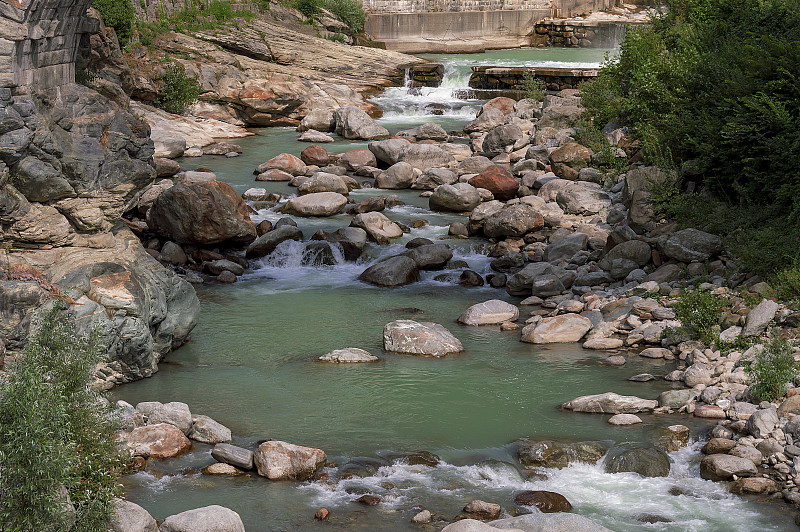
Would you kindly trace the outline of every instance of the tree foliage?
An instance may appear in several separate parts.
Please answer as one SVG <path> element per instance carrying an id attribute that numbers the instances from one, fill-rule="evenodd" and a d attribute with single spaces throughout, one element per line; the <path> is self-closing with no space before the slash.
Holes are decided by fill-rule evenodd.
<path id="1" fill-rule="evenodd" d="M 92 6 L 98 10 L 107 26 L 113 27 L 117 35 L 121 45 L 125 45 L 132 36 L 133 26 L 135 15 L 135 8 L 130 0 L 92 0 Z"/>
<path id="2" fill-rule="evenodd" d="M 186 111 L 187 107 L 197 100 L 202 88 L 197 79 L 186 74 L 185 69 L 181 63 L 175 63 L 167 66 L 161 80 L 163 84 L 159 99 L 155 102 L 157 106 L 168 112 L 176 114 L 182 114 Z"/>
<path id="3" fill-rule="evenodd" d="M 121 461 L 111 437 L 118 427 L 111 410 L 89 386 L 95 366 L 103 357 L 96 336 L 77 336 L 73 325 L 61 309 L 61 304 L 56 304 L 38 324 L 37 331 L 28 341 L 24 355 L 19 356 L 0 384 L 0 531 L 66 531 L 74 518 L 74 530 L 93 532 L 105 531 L 111 510 L 111 500 L 117 493 L 117 482 Z M 75 509 L 74 515 L 65 510 L 65 490 Z"/>

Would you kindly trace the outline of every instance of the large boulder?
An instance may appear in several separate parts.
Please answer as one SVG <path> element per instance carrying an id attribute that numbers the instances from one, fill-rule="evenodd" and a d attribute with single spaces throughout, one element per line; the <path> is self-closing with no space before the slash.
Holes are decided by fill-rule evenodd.
<path id="1" fill-rule="evenodd" d="M 476 176 L 469 179 L 468 183 L 477 188 L 481 188 L 489 190 L 493 195 L 496 200 L 505 201 L 516 197 L 519 187 L 519 183 L 508 170 L 498 165 L 492 165 L 483 170 Z"/>
<path id="2" fill-rule="evenodd" d="M 666 256 L 681 262 L 701 262 L 706 261 L 713 255 L 723 250 L 723 243 L 719 236 L 708 233 L 692 228 L 688 228 L 674 233 L 665 239 L 662 244 L 662 248 Z"/>
<path id="3" fill-rule="evenodd" d="M 414 139 L 415 141 L 428 140 L 443 142 L 448 140 L 449 136 L 442 126 L 436 123 L 430 122 L 421 125 L 414 128 L 400 131 L 396 134 L 398 137 Z"/>
<path id="4" fill-rule="evenodd" d="M 354 172 L 363 167 L 373 167 L 377 166 L 377 160 L 374 154 L 369 149 L 360 149 L 356 150 L 351 150 L 339 156 L 338 165 L 344 167 L 348 170 Z"/>
<path id="5" fill-rule="evenodd" d="M 757 468 L 751 460 L 725 454 L 713 454 L 703 458 L 700 465 L 700 473 L 701 477 L 708 480 L 723 481 L 731 480 L 735 474 L 738 477 L 749 477 L 756 476 L 758 472 Z"/>
<path id="6" fill-rule="evenodd" d="M 245 528 L 239 515 L 232 510 L 218 505 L 212 505 L 187 511 L 167 517 L 159 528 L 159 532 L 245 532 Z"/>
<path id="7" fill-rule="evenodd" d="M 307 168 L 306 164 L 299 158 L 292 154 L 286 153 L 282 153 L 257 166 L 253 173 L 257 175 L 262 174 L 270 170 L 279 170 L 295 176 L 305 175 Z"/>
<path id="8" fill-rule="evenodd" d="M 449 153 L 438 146 L 431 144 L 410 144 L 402 148 L 397 162 L 401 161 L 409 163 L 413 167 L 424 171 L 430 168 L 437 168 L 446 167 L 455 161 L 454 156 Z"/>
<path id="9" fill-rule="evenodd" d="M 379 262 L 369 267 L 360 274 L 358 279 L 364 282 L 375 285 L 385 287 L 393 287 L 406 285 L 419 281 L 419 269 L 416 263 L 412 258 L 405 256 L 394 256 Z"/>
<path id="10" fill-rule="evenodd" d="M 300 155 L 301 161 L 308 165 L 315 165 L 320 167 L 327 166 L 331 160 L 326 149 L 315 144 L 303 149 Z"/>
<path id="11" fill-rule="evenodd" d="M 443 326 L 435 323 L 427 322 L 420 323 L 412 320 L 397 320 L 387 324 L 384 328 L 383 334 L 385 350 L 391 352 L 438 357 L 463 351 L 463 344 L 456 338 Z"/>
<path id="12" fill-rule="evenodd" d="M 523 328 L 521 340 L 524 342 L 540 344 L 553 343 L 576 342 L 580 340 L 593 326 L 591 320 L 583 316 L 571 313 L 546 318 L 537 324 L 532 324 Z"/>
<path id="13" fill-rule="evenodd" d="M 504 124 L 505 119 L 505 114 L 501 110 L 494 107 L 488 107 L 476 117 L 477 118 L 464 127 L 465 133 L 486 132 Z"/>
<path id="14" fill-rule="evenodd" d="M 466 212 L 473 210 L 480 202 L 480 195 L 476 188 L 466 183 L 458 183 L 450 185 L 440 185 L 429 198 L 429 205 L 431 209 L 435 211 Z"/>
<path id="15" fill-rule="evenodd" d="M 576 126 L 580 120 L 583 113 L 583 108 L 573 105 L 559 105 L 555 106 L 549 106 L 544 109 L 541 117 L 536 124 L 537 130 L 541 130 L 545 128 L 552 128 L 559 130 Z"/>
<path id="16" fill-rule="evenodd" d="M 456 173 L 451 170 L 444 168 L 430 168 L 417 178 L 411 187 L 412 189 L 423 190 L 435 190 L 438 186 L 446 184 L 450 185 L 456 183 L 458 180 Z"/>
<path id="17" fill-rule="evenodd" d="M 379 125 L 365 112 L 359 108 L 354 106 L 345 106 L 338 109 L 334 112 L 334 119 L 336 126 L 335 133 L 347 139 L 374 140 L 387 139 L 390 135 L 389 131 Z"/>
<path id="18" fill-rule="evenodd" d="M 497 325 L 509 321 L 515 321 L 519 316 L 519 309 L 515 306 L 501 300 L 493 299 L 471 306 L 459 317 L 457 321 L 466 325 Z"/>
<path id="19" fill-rule="evenodd" d="M 308 179 L 298 186 L 298 195 L 304 195 L 323 192 L 333 192 L 344 195 L 348 195 L 349 191 L 348 186 L 340 176 L 324 172 L 317 172 Z"/>
<path id="20" fill-rule="evenodd" d="M 583 396 L 576 398 L 561 405 L 563 408 L 577 412 L 598 413 L 609 413 L 613 414 L 622 413 L 633 413 L 651 411 L 658 407 L 658 401 L 654 400 L 648 400 L 633 396 L 624 396 L 611 392 L 600 394 Z"/>
<path id="21" fill-rule="evenodd" d="M 281 212 L 298 216 L 307 217 L 325 217 L 334 215 L 342 211 L 347 204 L 347 198 L 343 195 L 336 192 L 317 192 L 290 199 L 282 206 Z"/>
<path id="22" fill-rule="evenodd" d="M 403 234 L 402 229 L 383 214 L 379 212 L 368 212 L 356 215 L 351 222 L 351 226 L 363 229 L 367 234 L 370 239 L 380 244 L 385 244 L 389 243 L 391 239 L 400 238 Z"/>
<path id="23" fill-rule="evenodd" d="M 654 447 L 634 445 L 613 447 L 605 458 L 605 471 L 610 473 L 634 472 L 644 477 L 661 477 L 668 476 L 670 471 L 670 459 L 664 451 Z"/>
<path id="24" fill-rule="evenodd" d="M 393 165 L 400 161 L 401 154 L 403 153 L 403 149 L 410 145 L 409 141 L 405 139 L 388 139 L 386 140 L 370 142 L 368 145 L 368 149 L 375 155 L 376 159 L 390 165 Z"/>
<path id="25" fill-rule="evenodd" d="M 544 219 L 540 212 L 535 208 L 525 203 L 516 203 L 518 204 L 505 206 L 497 212 L 488 216 L 483 223 L 483 231 L 485 235 L 492 238 L 505 237 L 509 236 L 514 237 L 520 237 L 530 232 L 538 230 L 544 227 Z"/>
<path id="26" fill-rule="evenodd" d="M 262 443 L 254 453 L 254 462 L 259 474 L 271 480 L 306 480 L 314 478 L 320 469 L 326 464 L 326 454 L 319 449 L 300 446 L 280 441 L 273 440 Z"/>
<path id="27" fill-rule="evenodd" d="M 367 234 L 364 229 L 356 227 L 343 227 L 331 233 L 324 233 L 324 239 L 329 242 L 337 244 L 341 247 L 345 260 L 354 261 L 360 257 L 366 244 L 367 238 Z"/>
<path id="28" fill-rule="evenodd" d="M 375 179 L 375 187 L 383 189 L 409 189 L 414 182 L 415 176 L 414 168 L 409 164 L 405 162 L 397 162 L 391 166 L 385 171 L 380 173 Z"/>
<path id="29" fill-rule="evenodd" d="M 421 270 L 434 270 L 443 268 L 453 256 L 452 250 L 445 244 L 436 243 L 432 244 L 427 244 L 416 247 L 405 253 L 409 257 L 414 261 Z"/>
<path id="30" fill-rule="evenodd" d="M 157 402 L 144 402 L 136 405 L 136 409 L 147 418 L 147 423 L 153 425 L 161 423 L 167 423 L 175 426 L 181 430 L 184 434 L 188 434 L 192 426 L 192 415 L 187 404 L 180 402 L 172 402 L 164 404 Z"/>
<path id="31" fill-rule="evenodd" d="M 768 408 L 755 411 L 748 419 L 745 426 L 745 432 L 751 435 L 755 438 L 766 438 L 775 428 L 779 424 L 779 420 L 776 408 Z"/>
<path id="32" fill-rule="evenodd" d="M 250 219 L 247 205 L 238 193 L 227 183 L 213 180 L 204 182 L 198 181 L 180 182 L 161 193 L 155 200 L 147 215 L 148 227 L 161 236 L 179 244 L 193 244 L 207 246 L 219 244 L 246 244 L 256 239 L 256 228 Z"/>
<path id="33" fill-rule="evenodd" d="M 301 241 L 303 237 L 302 231 L 296 227 L 289 225 L 283 225 L 275 229 L 266 233 L 259 237 L 247 247 L 246 254 L 246 258 L 260 258 L 269 255 L 276 249 L 278 245 L 287 240 L 292 240 Z"/>
<path id="34" fill-rule="evenodd" d="M 550 154 L 550 161 L 554 173 L 559 177 L 573 181 L 577 179 L 580 170 L 589 166 L 592 154 L 591 150 L 577 143 L 572 142 L 564 145 L 558 148 Z"/>
<path id="35" fill-rule="evenodd" d="M 512 532 L 611 532 L 610 530 L 581 515 L 570 513 L 547 513 L 535 512 L 528 514 L 511 518 L 496 520 L 486 523 L 471 519 L 462 519 L 443 528 L 441 532 L 495 532 L 499 530 L 508 530 Z"/>
<path id="36" fill-rule="evenodd" d="M 231 430 L 207 416 L 202 415 L 198 415 L 194 417 L 192 428 L 187 435 L 191 439 L 203 443 L 210 444 L 214 444 L 230 442 L 232 438 Z"/>
<path id="37" fill-rule="evenodd" d="M 625 175 L 623 194 L 624 204 L 629 209 L 628 220 L 630 226 L 637 230 L 650 230 L 654 228 L 657 221 L 657 217 L 650 200 L 653 188 L 665 183 L 670 179 L 669 175 L 652 165 L 651 167 L 638 168 L 628 171 Z"/>
<path id="38" fill-rule="evenodd" d="M 132 502 L 121 499 L 112 500 L 113 512 L 110 519 L 110 532 L 159 532 L 156 520 L 142 507 Z"/>
<path id="39" fill-rule="evenodd" d="M 608 209 L 611 205 L 611 200 L 608 194 L 599 188 L 581 182 L 577 182 L 569 185 L 560 190 L 556 197 L 556 201 L 565 213 L 585 215 L 596 214 Z"/>
<path id="40" fill-rule="evenodd" d="M 622 243 L 615 246 L 607 253 L 603 257 L 598 263 L 599 268 L 608 271 L 612 271 L 614 266 L 614 262 L 618 260 L 624 260 L 632 262 L 637 267 L 645 266 L 652 259 L 652 252 L 649 244 L 640 240 L 630 240 Z"/>
<path id="41" fill-rule="evenodd" d="M 517 125 L 511 124 L 506 124 L 493 128 L 485 137 L 482 146 L 483 152 L 489 156 L 494 156 L 507 151 L 507 148 L 511 147 L 523 137 L 523 132 Z"/>
<path id="42" fill-rule="evenodd" d="M 539 297 L 547 297 L 561 294 L 565 289 L 570 287 L 576 277 L 574 272 L 545 262 L 529 263 L 529 264 L 509 278 L 506 287 L 507 294 L 514 296 L 526 296 L 535 295 Z"/>
<path id="43" fill-rule="evenodd" d="M 751 336 L 758 336 L 762 334 L 773 319 L 779 307 L 777 303 L 770 300 L 764 299 L 747 314 L 745 325 L 742 331 L 742 335 L 746 337 Z"/>
<path id="44" fill-rule="evenodd" d="M 169 458 L 181 455 L 192 448 L 192 443 L 181 430 L 173 425 L 164 423 L 135 428 L 127 437 L 128 444 L 137 454 L 153 458 Z"/>
<path id="45" fill-rule="evenodd" d="M 310 130 L 314 130 L 322 132 L 333 132 L 336 126 L 333 111 L 327 108 L 317 108 L 309 111 L 301 121 L 297 128 L 297 132 L 304 132 Z"/>
<path id="46" fill-rule="evenodd" d="M 585 250 L 589 241 L 589 237 L 584 233 L 575 233 L 566 237 L 560 239 L 555 242 L 548 245 L 543 254 L 543 260 L 548 262 L 557 263 L 563 261 L 567 261 L 580 251 Z M 600 283 L 589 283 L 589 286 Z"/>

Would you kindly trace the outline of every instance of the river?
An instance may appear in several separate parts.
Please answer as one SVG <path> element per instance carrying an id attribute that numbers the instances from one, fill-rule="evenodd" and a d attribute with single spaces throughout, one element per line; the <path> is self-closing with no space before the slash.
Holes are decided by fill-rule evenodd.
<path id="1" fill-rule="evenodd" d="M 202 304 L 200 321 L 189 343 L 167 357 L 156 376 L 115 389 L 112 396 L 134 404 L 147 400 L 187 402 L 193 413 L 210 416 L 233 430 L 234 444 L 254 448 L 258 440 L 273 438 L 325 450 L 329 463 L 340 466 L 356 458 L 381 467 L 365 478 L 339 480 L 335 466 L 327 468 L 329 479 L 317 482 L 271 482 L 256 476 L 220 477 L 201 475 L 199 469 L 211 463 L 210 446 L 196 443 L 193 452 L 172 460 L 150 462 L 148 470 L 124 478 L 127 497 L 147 509 L 157 519 L 199 506 L 219 504 L 239 512 L 249 532 L 289 530 L 413 530 L 410 519 L 421 507 L 452 519 L 472 498 L 493 501 L 510 511 L 515 491 L 544 488 L 564 494 L 578 512 L 616 531 L 656 530 L 679 531 L 787 530 L 792 524 L 787 512 L 728 494 L 724 485 L 699 479 L 698 445 L 673 453 L 670 477 L 651 479 L 632 474 L 605 474 L 601 465 L 577 465 L 527 478 L 517 470 L 513 442 L 520 438 L 575 440 L 648 441 L 654 428 L 679 423 L 700 428 L 690 417 L 643 415 L 644 423 L 631 427 L 611 427 L 606 416 L 568 413 L 558 409 L 559 404 L 580 395 L 610 391 L 653 399 L 670 385 L 666 382 L 634 383 L 627 377 L 644 372 L 663 374 L 673 368 L 665 362 L 634 357 L 622 368 L 599 365 L 606 354 L 583 350 L 577 345 L 538 346 L 519 342 L 519 332 L 501 332 L 498 327 L 465 327 L 454 321 L 468 306 L 494 297 L 518 303 L 501 289 L 461 287 L 432 280 L 439 272 L 426 272 L 421 283 L 393 290 L 376 288 L 356 281 L 357 275 L 379 256 L 397 253 L 410 238 L 420 236 L 443 241 L 456 248 L 455 256 L 483 275 L 490 271 L 481 240 L 447 240 L 448 225 L 464 216 L 432 213 L 416 191 L 397 192 L 407 205 L 385 212 L 391 219 L 409 224 L 423 218 L 427 223 L 390 246 L 369 245 L 361 262 L 322 266 L 303 264 L 301 247 L 289 241 L 232 285 L 207 284 L 196 287 Z M 443 87 L 431 89 L 392 88 L 373 100 L 385 110 L 380 123 L 394 132 L 431 120 L 450 130 L 459 129 L 474 116 L 482 101 L 454 98 L 466 85 L 471 64 L 595 67 L 603 58 L 604 50 L 532 49 L 498 51 L 478 55 L 428 56 L 447 65 Z M 291 128 L 272 128 L 238 141 L 245 153 L 236 159 L 205 157 L 180 161 L 185 168 L 208 167 L 240 192 L 257 185 L 287 195 L 294 192 L 284 183 L 253 183 L 253 167 L 281 152 L 298 153 L 305 147 Z M 402 318 L 441 323 L 464 343 L 465 353 L 440 359 L 389 354 L 382 352 L 382 328 L 387 322 Z M 327 351 L 348 347 L 365 348 L 382 359 L 374 364 L 334 365 L 314 361 Z M 444 460 L 438 467 L 398 465 L 389 460 L 391 452 L 432 451 Z M 339 215 L 324 219 L 296 219 L 307 238 L 320 228 L 330 230 L 350 224 L 350 216 Z M 343 152 L 366 144 L 341 140 L 324 146 L 331 152 Z M 376 507 L 365 507 L 353 501 L 367 492 L 383 499 Z M 331 520 L 323 525 L 312 518 L 320 506 L 331 510 Z M 357 201 L 382 192 L 364 188 L 350 194 Z M 252 218 L 278 220 L 280 214 L 264 209 Z M 432 102 L 442 115 L 430 115 Z M 655 515 L 661 522 L 644 524 Z"/>

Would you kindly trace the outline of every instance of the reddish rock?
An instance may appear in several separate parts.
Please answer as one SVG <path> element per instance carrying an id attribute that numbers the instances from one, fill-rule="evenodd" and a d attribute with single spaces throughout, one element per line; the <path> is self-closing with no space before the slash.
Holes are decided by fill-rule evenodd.
<path id="1" fill-rule="evenodd" d="M 300 155 L 301 160 L 308 165 L 314 165 L 322 167 L 327 166 L 330 160 L 329 155 L 326 149 L 316 144 L 303 149 Z"/>
<path id="2" fill-rule="evenodd" d="M 315 512 L 314 519 L 322 521 L 327 520 L 330 514 L 330 512 L 325 508 L 321 508 Z"/>
<path id="3" fill-rule="evenodd" d="M 515 496 L 515 503 L 520 505 L 536 507 L 540 511 L 544 513 L 569 512 L 573 507 L 563 495 L 554 492 L 546 491 L 525 491 Z"/>
<path id="4" fill-rule="evenodd" d="M 497 200 L 505 201 L 515 197 L 520 185 L 510 172 L 506 169 L 497 165 L 492 165 L 476 176 L 468 180 L 469 184 L 477 188 L 483 188 L 489 190 Z"/>
<path id="5" fill-rule="evenodd" d="M 560 147 L 551 153 L 550 159 L 553 172 L 559 177 L 570 180 L 576 180 L 580 170 L 587 167 L 590 163 L 592 154 L 591 150 L 577 143 L 571 142 Z"/>
<path id="6" fill-rule="evenodd" d="M 191 181 L 176 184 L 159 195 L 148 212 L 147 221 L 149 228 L 159 235 L 178 244 L 195 244 L 203 246 L 209 246 L 222 243 L 242 244 L 252 242 L 256 237 L 256 228 L 251 220 L 248 206 L 239 194 L 228 184 L 220 181 Z"/>
<path id="7" fill-rule="evenodd" d="M 256 181 L 277 181 L 281 182 L 286 181 L 290 181 L 293 177 L 292 175 L 282 170 L 276 169 L 269 169 L 264 172 L 257 175 Z"/>
<path id="8" fill-rule="evenodd" d="M 707 455 L 727 453 L 733 449 L 736 444 L 734 440 L 723 438 L 712 438 L 702 447 L 702 452 Z"/>
<path id="9" fill-rule="evenodd" d="M 146 454 L 152 458 L 168 458 L 178 456 L 192 449 L 192 444 L 182 431 L 173 425 L 164 423 L 135 428 L 128 437 L 129 446 L 133 447 L 136 453 L 140 455 Z"/>
<path id="10" fill-rule="evenodd" d="M 506 97 L 497 97 L 488 101 L 482 108 L 484 111 L 488 108 L 493 107 L 501 111 L 505 115 L 507 115 L 514 112 L 514 106 L 516 105 L 516 101 L 510 98 Z"/>
<path id="11" fill-rule="evenodd" d="M 261 174 L 271 169 L 276 169 L 281 170 L 295 176 L 300 175 L 304 175 L 306 171 L 306 165 L 300 158 L 288 153 L 282 153 L 256 167 L 254 174 Z"/>
<path id="12" fill-rule="evenodd" d="M 273 227 L 273 223 L 268 220 L 263 220 L 256 226 L 257 236 L 261 236 L 266 233 L 271 231 Z"/>

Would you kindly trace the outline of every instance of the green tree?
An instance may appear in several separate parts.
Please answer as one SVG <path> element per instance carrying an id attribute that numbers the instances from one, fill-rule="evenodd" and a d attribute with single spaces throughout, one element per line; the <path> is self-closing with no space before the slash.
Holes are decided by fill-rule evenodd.
<path id="1" fill-rule="evenodd" d="M 96 336 L 78 336 L 61 303 L 57 302 L 34 327 L 36 332 L 29 338 L 24 354 L 17 359 L 0 383 L 0 513 L 0 529 L 6 531 L 60 531 L 68 529 L 69 521 L 75 520 L 74 530 L 98 532 L 107 530 L 107 520 L 112 510 L 111 501 L 117 494 L 117 480 L 123 462 L 111 438 L 119 426 L 110 408 L 90 386 L 95 365 L 104 358 Z M 72 517 L 65 511 L 65 489 L 75 509 Z"/>
<path id="2" fill-rule="evenodd" d="M 188 106 L 195 102 L 202 89 L 197 78 L 188 76 L 182 64 L 176 63 L 167 66 L 164 74 L 161 79 L 163 86 L 159 99 L 155 102 L 157 106 L 171 113 L 178 114 L 183 114 L 186 110 Z"/>
<path id="3" fill-rule="evenodd" d="M 132 36 L 135 13 L 135 8 L 130 0 L 93 0 L 92 7 L 96 8 L 100 13 L 106 25 L 114 28 L 121 45 L 126 45 Z"/>

